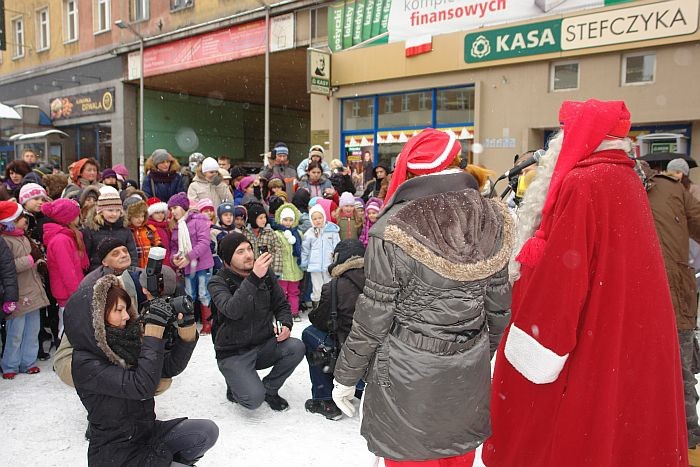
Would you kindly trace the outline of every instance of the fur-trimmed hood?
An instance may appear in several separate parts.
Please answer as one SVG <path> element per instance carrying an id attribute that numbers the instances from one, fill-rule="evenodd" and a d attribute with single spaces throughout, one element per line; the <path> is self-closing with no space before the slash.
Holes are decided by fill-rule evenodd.
<path id="1" fill-rule="evenodd" d="M 83 207 L 86 199 L 92 195 L 95 199 L 95 203 L 100 194 L 98 186 L 91 185 L 83 189 L 79 197 L 79 203 L 81 207 Z"/>
<path id="2" fill-rule="evenodd" d="M 98 355 L 104 355 L 110 362 L 123 368 L 127 368 L 126 362 L 113 351 L 107 343 L 104 315 L 107 293 L 112 286 L 125 287 L 118 276 L 109 274 L 97 280 L 92 288 L 87 284 L 80 287 L 67 302 L 65 312 L 65 329 L 72 346 L 77 351 L 83 350 Z M 137 319 L 137 313 L 132 303 L 129 313 L 131 319 Z"/>
<path id="3" fill-rule="evenodd" d="M 397 212 L 387 220 L 383 235 L 385 240 L 395 244 L 416 260 L 443 277 L 458 281 L 471 281 L 484 279 L 503 269 L 509 260 L 513 242 L 514 223 L 503 203 L 483 198 L 476 190 L 468 189 L 462 191 L 441 193 L 411 201 L 401 206 Z"/>
<path id="4" fill-rule="evenodd" d="M 353 256 L 343 263 L 333 266 L 330 271 L 331 277 L 339 277 L 349 270 L 356 269 L 364 269 L 364 258 L 357 256 Z"/>
<path id="5" fill-rule="evenodd" d="M 295 216 L 294 221 L 292 225 L 292 229 L 298 227 L 301 216 L 301 214 L 297 207 L 293 204 L 288 202 L 283 204 L 276 210 L 275 215 L 275 222 L 279 225 L 281 225 L 281 220 L 280 216 L 283 209 L 288 208 L 294 212 Z"/>

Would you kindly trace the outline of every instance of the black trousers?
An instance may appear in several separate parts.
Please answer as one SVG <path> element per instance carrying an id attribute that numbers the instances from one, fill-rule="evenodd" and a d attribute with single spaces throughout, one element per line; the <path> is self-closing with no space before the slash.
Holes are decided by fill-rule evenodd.
<path id="1" fill-rule="evenodd" d="M 179 423 L 169 431 L 162 436 L 162 441 L 173 454 L 173 461 L 187 465 L 191 465 L 203 456 L 217 441 L 219 434 L 218 426 L 212 421 L 207 419 L 186 419 Z"/>

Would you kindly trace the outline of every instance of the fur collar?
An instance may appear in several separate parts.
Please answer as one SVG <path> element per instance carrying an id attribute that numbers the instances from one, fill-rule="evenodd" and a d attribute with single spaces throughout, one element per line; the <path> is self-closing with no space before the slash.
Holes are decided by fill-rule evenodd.
<path id="1" fill-rule="evenodd" d="M 461 282 L 485 279 L 503 269 L 508 263 L 513 242 L 514 223 L 504 204 L 498 201 L 484 199 L 477 191 L 469 189 L 458 192 L 443 193 L 409 202 L 388 220 L 384 233 L 385 240 L 394 243 L 410 256 L 443 277 Z"/>
<path id="2" fill-rule="evenodd" d="M 348 260 L 341 264 L 337 265 L 332 268 L 330 272 L 332 277 L 339 277 L 346 272 L 352 269 L 364 269 L 364 258 L 357 256 L 351 256 Z"/>
<path id="3" fill-rule="evenodd" d="M 107 343 L 104 315 L 106 303 L 107 293 L 112 286 L 124 287 L 120 279 L 116 276 L 110 274 L 98 279 L 93 287 L 92 308 L 92 321 L 95 333 L 95 338 L 97 346 L 104 352 L 109 361 L 123 368 L 129 368 L 124 360 L 111 349 Z M 138 319 L 132 303 L 132 307 L 129 310 L 130 319 Z"/>

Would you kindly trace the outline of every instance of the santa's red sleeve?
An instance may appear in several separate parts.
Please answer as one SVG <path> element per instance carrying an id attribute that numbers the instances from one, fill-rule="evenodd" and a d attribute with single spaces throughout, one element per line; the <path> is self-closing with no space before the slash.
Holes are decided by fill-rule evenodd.
<path id="1" fill-rule="evenodd" d="M 576 347 L 577 324 L 589 291 L 596 225 L 590 187 L 574 177 L 567 177 L 569 182 L 562 185 L 552 218 L 552 226 L 539 262 L 532 268 L 522 265 L 522 279 L 517 282 L 513 307 L 513 318 L 504 349 L 505 357 L 515 369 L 531 382 L 538 384 L 550 383 L 556 380 L 565 364 L 569 354 Z"/>

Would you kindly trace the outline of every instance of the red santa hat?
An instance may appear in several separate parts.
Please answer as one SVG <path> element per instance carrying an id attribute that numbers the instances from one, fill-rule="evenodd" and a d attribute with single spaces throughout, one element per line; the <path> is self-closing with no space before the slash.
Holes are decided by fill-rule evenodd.
<path id="1" fill-rule="evenodd" d="M 564 178 L 575 166 L 595 152 L 605 138 L 625 138 L 631 127 L 630 113 L 623 101 L 602 101 L 591 99 L 584 102 L 567 101 L 562 104 L 559 115 L 559 120 L 564 133 L 562 145 L 551 179 L 543 209 L 540 225 L 534 236 L 527 240 L 516 258 L 518 262 L 532 267 L 536 265 L 544 250 L 552 223 L 552 215 Z"/>
<path id="2" fill-rule="evenodd" d="M 149 217 L 156 213 L 160 212 L 167 213 L 168 210 L 167 203 L 163 202 L 157 197 L 150 197 L 146 202 L 148 206 L 148 215 Z"/>
<path id="3" fill-rule="evenodd" d="M 409 172 L 415 175 L 422 175 L 439 172 L 447 168 L 461 151 L 461 145 L 453 132 L 445 132 L 431 128 L 426 128 L 408 141 L 397 158 L 396 163 L 385 199 L 389 200 L 397 189 L 406 179 Z"/>
<path id="4" fill-rule="evenodd" d="M 5 224 L 13 222 L 16 219 L 23 213 L 23 209 L 21 205 L 13 201 L 0 201 L 0 224 Z"/>

